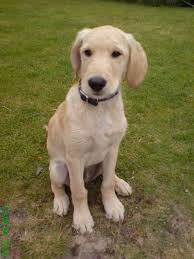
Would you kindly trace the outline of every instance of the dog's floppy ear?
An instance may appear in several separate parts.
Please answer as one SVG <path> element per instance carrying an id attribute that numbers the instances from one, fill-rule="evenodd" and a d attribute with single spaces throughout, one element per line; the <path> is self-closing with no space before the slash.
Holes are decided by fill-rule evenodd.
<path id="1" fill-rule="evenodd" d="M 143 80 L 145 75 L 147 71 L 148 66 L 147 57 L 145 52 L 143 48 L 139 42 L 135 40 L 135 39 L 131 34 L 127 34 L 127 37 L 129 45 L 130 51 L 128 64 L 127 73 L 127 77 L 128 85 L 135 88 L 139 86 Z"/>
<path id="2" fill-rule="evenodd" d="M 89 31 L 90 33 L 91 29 L 84 29 L 78 32 L 75 40 L 72 46 L 71 53 L 71 60 L 72 66 L 76 74 L 79 73 L 80 68 L 81 64 L 80 52 L 80 48 L 82 44 L 83 39 L 88 33 Z"/>

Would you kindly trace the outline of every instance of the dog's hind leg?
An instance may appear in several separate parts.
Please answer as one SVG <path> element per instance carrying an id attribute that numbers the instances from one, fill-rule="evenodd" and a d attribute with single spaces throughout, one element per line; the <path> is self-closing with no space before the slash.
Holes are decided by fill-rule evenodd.
<path id="1" fill-rule="evenodd" d="M 115 176 L 115 189 L 116 193 L 122 196 L 128 196 L 132 194 L 132 189 L 131 187 L 127 182 L 120 178 L 116 175 Z"/>
<path id="2" fill-rule="evenodd" d="M 49 167 L 50 171 L 51 187 L 54 194 L 54 201 L 53 212 L 61 216 L 66 215 L 68 211 L 69 205 L 69 199 L 66 193 L 65 194 L 64 184 L 66 183 L 68 176 L 68 171 L 66 166 L 64 162 L 59 160 L 51 160 L 50 163 Z"/>

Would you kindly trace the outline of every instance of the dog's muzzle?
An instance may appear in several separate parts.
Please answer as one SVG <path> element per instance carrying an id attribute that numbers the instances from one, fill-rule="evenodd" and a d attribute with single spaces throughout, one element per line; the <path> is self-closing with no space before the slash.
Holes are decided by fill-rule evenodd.
<path id="1" fill-rule="evenodd" d="M 99 102 L 101 102 L 106 101 L 111 99 L 117 95 L 118 95 L 119 91 L 119 86 L 116 91 L 108 96 L 103 98 L 96 98 L 90 97 L 86 94 L 84 92 L 81 88 L 81 82 L 79 82 L 79 86 L 78 91 L 79 89 L 80 98 L 85 102 L 90 104 L 94 106 L 97 106 Z"/>

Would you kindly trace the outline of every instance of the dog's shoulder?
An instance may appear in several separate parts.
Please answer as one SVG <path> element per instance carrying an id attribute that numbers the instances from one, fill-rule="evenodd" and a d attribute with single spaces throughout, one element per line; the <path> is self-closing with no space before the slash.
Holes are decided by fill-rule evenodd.
<path id="1" fill-rule="evenodd" d="M 69 90 L 66 96 L 64 101 L 58 105 L 57 109 L 56 109 L 54 114 L 53 115 L 50 119 L 48 124 L 48 128 L 49 127 L 56 123 L 57 121 L 60 122 L 64 120 L 67 120 L 68 118 L 69 109 L 70 109 L 69 105 L 72 101 L 72 99 L 75 95 L 75 85 L 69 89 Z"/>

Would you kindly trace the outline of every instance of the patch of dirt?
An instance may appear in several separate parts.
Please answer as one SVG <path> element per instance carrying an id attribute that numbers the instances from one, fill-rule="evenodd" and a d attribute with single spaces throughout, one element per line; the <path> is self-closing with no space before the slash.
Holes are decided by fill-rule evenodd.
<path id="1" fill-rule="evenodd" d="M 22 208 L 18 208 L 12 211 L 10 211 L 10 218 L 12 221 L 19 220 L 23 220 L 26 216 L 26 211 Z"/>
<path id="2" fill-rule="evenodd" d="M 108 259 L 113 258 L 114 253 L 114 249 L 112 247 L 112 241 L 110 237 L 104 237 L 98 232 L 86 235 L 76 235 L 73 240 L 71 250 L 71 254 L 65 257 L 64 259 Z"/>
<path id="3" fill-rule="evenodd" d="M 192 220 L 187 216 L 183 214 L 180 210 L 175 207 L 174 206 L 171 210 L 171 213 L 165 226 L 167 231 L 171 234 L 177 239 L 183 239 L 187 240 L 191 239 L 192 232 L 191 234 L 192 228 Z"/>
<path id="4" fill-rule="evenodd" d="M 137 192 L 134 196 L 134 203 L 137 205 L 141 204 L 145 198 L 144 193 L 139 191 L 140 192 Z"/>
<path id="5" fill-rule="evenodd" d="M 154 197 L 150 195 L 145 195 L 144 191 L 142 190 L 138 190 L 134 192 L 131 198 L 131 203 L 135 206 L 140 206 L 138 207 L 145 206 L 153 206 L 155 202 L 156 202 L 155 197 Z"/>
<path id="6" fill-rule="evenodd" d="M 121 226 L 120 230 L 120 234 L 123 240 L 123 242 L 127 242 L 131 241 L 132 242 L 136 242 L 139 236 L 139 232 L 137 228 L 132 226 L 127 226 L 129 225 L 125 224 Z"/>
<path id="7" fill-rule="evenodd" d="M 11 244 L 11 249 L 10 254 L 11 258 L 17 259 L 21 258 L 19 247 L 20 240 L 22 233 L 19 231 L 16 232 L 15 229 L 16 229 L 15 226 L 19 226 L 23 224 L 23 223 L 26 218 L 26 211 L 22 208 L 18 208 L 14 210 L 11 210 L 9 214 L 10 218 L 10 228 L 9 237 Z"/>
<path id="8" fill-rule="evenodd" d="M 142 248 L 144 244 L 144 238 L 137 226 L 131 226 L 127 224 L 127 222 L 120 227 L 120 240 L 121 240 L 123 244 L 128 244 L 129 242 L 134 244 L 138 246 L 140 248 Z"/>
<path id="9" fill-rule="evenodd" d="M 21 255 L 19 249 L 16 247 L 12 247 L 11 250 L 10 257 L 13 259 L 20 259 L 21 257 Z"/>

